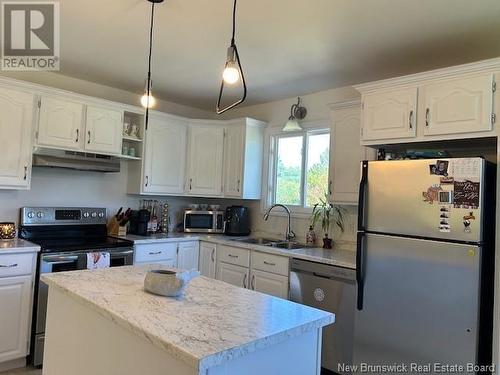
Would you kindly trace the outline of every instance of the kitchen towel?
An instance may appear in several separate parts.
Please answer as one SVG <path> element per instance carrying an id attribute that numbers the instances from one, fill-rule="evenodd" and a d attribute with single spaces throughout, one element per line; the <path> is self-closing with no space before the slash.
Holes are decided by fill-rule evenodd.
<path id="1" fill-rule="evenodd" d="M 106 268 L 110 267 L 110 253 L 108 252 L 93 252 L 91 253 L 87 253 L 87 269 L 93 270 L 94 269 Z"/>

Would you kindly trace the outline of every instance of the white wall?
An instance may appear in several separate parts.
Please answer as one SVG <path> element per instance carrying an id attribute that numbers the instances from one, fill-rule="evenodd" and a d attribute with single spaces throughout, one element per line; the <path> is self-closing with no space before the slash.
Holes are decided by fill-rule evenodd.
<path id="1" fill-rule="evenodd" d="M 302 96 L 302 105 L 306 107 L 308 112 L 304 121 L 330 120 L 331 113 L 328 104 L 351 100 L 360 97 L 359 93 L 353 87 L 342 87 L 344 88 L 333 89 Z M 267 122 L 270 127 L 283 127 L 287 120 L 290 114 L 290 108 L 292 104 L 296 103 L 297 97 L 252 106 L 238 108 L 227 113 L 224 118 L 251 117 Z M 286 218 L 281 216 L 271 216 L 267 222 L 263 220 L 260 202 L 253 202 L 249 201 L 244 203 L 251 207 L 253 227 L 255 231 L 271 233 L 280 236 L 284 236 L 286 225 Z M 349 219 L 345 234 L 342 234 L 337 231 L 333 232 L 334 238 L 342 242 L 346 241 L 351 242 L 355 241 L 356 207 L 346 207 L 349 211 Z M 292 221 L 292 227 L 295 232 L 301 241 L 303 241 L 308 230 L 310 221 L 308 218 L 295 217 Z M 320 236 L 320 228 L 316 228 L 316 234 Z"/>

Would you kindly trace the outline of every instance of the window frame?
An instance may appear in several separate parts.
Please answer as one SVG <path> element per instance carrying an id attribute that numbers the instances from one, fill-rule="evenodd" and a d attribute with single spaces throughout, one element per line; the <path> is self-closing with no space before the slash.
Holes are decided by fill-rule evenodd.
<path id="1" fill-rule="evenodd" d="M 317 121 L 310 121 L 301 123 L 303 130 L 291 132 L 284 132 L 279 128 L 267 128 L 266 133 L 265 177 L 265 181 L 261 209 L 263 213 L 274 204 L 276 195 L 277 176 L 276 171 L 278 158 L 276 157 L 278 141 L 281 138 L 303 136 L 302 144 L 303 150 L 302 157 L 301 180 L 301 205 L 287 205 L 294 217 L 309 217 L 312 212 L 312 207 L 306 207 L 307 191 L 307 180 L 308 140 L 311 135 L 330 133 L 330 152 L 328 173 L 330 174 L 330 169 L 332 151 L 331 149 L 333 132 L 329 121 L 325 120 L 319 120 Z M 274 209 L 270 215 L 283 216 L 285 213 Z"/>

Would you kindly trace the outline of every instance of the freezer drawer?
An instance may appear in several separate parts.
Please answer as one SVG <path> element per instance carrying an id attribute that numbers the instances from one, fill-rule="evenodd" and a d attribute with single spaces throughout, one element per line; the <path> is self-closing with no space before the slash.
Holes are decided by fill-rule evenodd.
<path id="1" fill-rule="evenodd" d="M 481 248 L 470 245 L 370 234 L 363 237 L 362 274 L 364 279 L 362 309 L 357 309 L 355 317 L 354 354 L 354 365 L 369 364 L 415 363 L 426 364 L 432 363 L 453 364 L 477 363 L 480 287 L 480 268 Z"/>
<path id="2" fill-rule="evenodd" d="M 437 165 L 438 159 L 415 160 L 379 161 L 368 162 L 363 164 L 365 186 L 361 190 L 366 190 L 364 206 L 360 208 L 362 220 L 362 230 L 374 232 L 471 242 L 479 242 L 483 240 L 481 234 L 483 203 L 485 182 L 484 177 L 485 161 L 480 158 L 439 159 L 443 162 L 448 163 L 447 176 L 431 174 L 432 165 Z M 464 199 L 476 202 L 479 207 L 469 208 L 458 203 L 464 203 Z"/>
<path id="3" fill-rule="evenodd" d="M 351 374 L 346 371 L 340 371 L 340 363 L 348 366 L 352 365 L 352 357 L 355 299 L 355 270 L 294 259 L 291 264 L 290 283 L 290 300 L 303 304 L 334 313 L 335 317 L 335 323 L 323 328 L 322 351 L 321 366 L 340 374 Z"/>

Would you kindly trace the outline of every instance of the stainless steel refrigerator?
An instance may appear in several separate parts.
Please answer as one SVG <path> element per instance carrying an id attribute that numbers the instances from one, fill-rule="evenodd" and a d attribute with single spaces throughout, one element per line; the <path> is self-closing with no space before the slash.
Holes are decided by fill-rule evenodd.
<path id="1" fill-rule="evenodd" d="M 388 372 L 379 367 L 366 367 L 385 365 L 430 365 L 430 373 L 437 372 L 434 364 L 461 365 L 491 363 L 494 243 L 494 200 L 495 182 L 494 169 L 481 158 L 437 159 L 363 162 L 359 204 L 357 256 L 357 307 L 355 317 L 354 358 L 354 373 L 370 371 L 377 373 Z"/>

